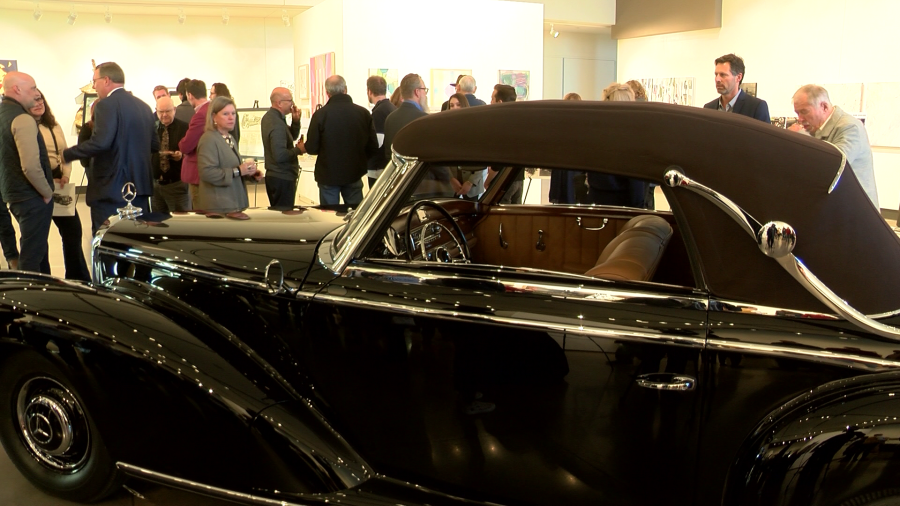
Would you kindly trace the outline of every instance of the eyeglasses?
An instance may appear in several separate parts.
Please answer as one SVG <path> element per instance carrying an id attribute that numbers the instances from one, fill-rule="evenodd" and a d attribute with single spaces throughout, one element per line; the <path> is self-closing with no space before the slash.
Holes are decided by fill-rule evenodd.
<path id="1" fill-rule="evenodd" d="M 36 100 L 36 102 L 42 103 L 44 102 L 44 98 L 42 97 L 38 97 Z"/>
<path id="2" fill-rule="evenodd" d="M 421 87 L 416 89 L 425 90 L 423 91 L 427 94 L 429 92 L 429 88 L 425 87 Z"/>
<path id="3" fill-rule="evenodd" d="M 105 76 L 101 76 L 101 77 L 94 78 L 92 79 L 92 83 L 96 83 L 97 81 L 105 78 Z"/>

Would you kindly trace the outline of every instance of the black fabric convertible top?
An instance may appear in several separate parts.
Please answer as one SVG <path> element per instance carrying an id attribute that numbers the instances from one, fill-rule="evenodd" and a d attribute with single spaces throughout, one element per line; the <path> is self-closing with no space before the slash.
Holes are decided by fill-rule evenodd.
<path id="1" fill-rule="evenodd" d="M 679 166 L 684 174 L 728 197 L 761 222 L 782 220 L 796 228 L 798 240 L 794 253 L 835 292 L 859 310 L 871 314 L 900 309 L 900 241 L 868 199 L 848 164 L 835 191 L 827 193 L 842 163 L 840 150 L 822 141 L 738 115 L 691 107 L 654 103 L 584 102 L 554 100 L 501 104 L 429 115 L 412 123 L 397 134 L 392 147 L 397 153 L 429 162 L 447 161 L 600 171 L 641 178 L 663 184 L 663 176 L 671 166 Z M 665 194 L 675 210 L 679 210 L 701 260 L 704 279 L 710 291 L 721 297 L 786 308 L 824 311 L 824 307 L 797 284 L 775 262 L 760 253 L 754 241 L 723 212 L 685 189 L 675 188 Z"/>

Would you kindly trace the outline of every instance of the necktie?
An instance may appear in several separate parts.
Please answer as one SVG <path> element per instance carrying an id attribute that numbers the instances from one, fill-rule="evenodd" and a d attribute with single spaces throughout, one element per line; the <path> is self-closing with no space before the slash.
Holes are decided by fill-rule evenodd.
<path id="1" fill-rule="evenodd" d="M 167 127 L 163 127 L 161 142 L 161 150 L 169 150 L 169 135 Z M 160 169 L 162 173 L 166 173 L 169 169 L 169 159 L 167 154 L 160 154 Z"/>

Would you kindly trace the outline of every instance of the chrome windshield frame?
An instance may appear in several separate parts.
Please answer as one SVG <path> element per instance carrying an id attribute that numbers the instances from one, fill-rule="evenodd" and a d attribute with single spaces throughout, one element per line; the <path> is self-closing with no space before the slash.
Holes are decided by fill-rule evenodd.
<path id="1" fill-rule="evenodd" d="M 374 186 L 369 192 L 346 226 L 329 245 L 329 255 L 320 253 L 320 261 L 334 274 L 340 274 L 351 261 L 359 255 L 364 247 L 374 240 L 373 234 L 390 216 L 389 210 L 396 204 L 392 196 L 405 193 L 414 180 L 413 169 L 419 165 L 418 159 L 413 157 L 405 157 L 394 151 L 392 158 Z"/>

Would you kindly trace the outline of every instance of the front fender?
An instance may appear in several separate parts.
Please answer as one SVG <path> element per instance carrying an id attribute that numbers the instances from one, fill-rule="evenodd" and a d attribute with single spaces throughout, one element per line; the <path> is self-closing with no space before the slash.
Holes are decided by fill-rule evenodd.
<path id="1" fill-rule="evenodd" d="M 273 480 L 268 473 L 271 452 L 250 430 L 254 419 L 265 409 L 284 400 L 297 398 L 294 392 L 248 348 L 212 321 L 186 329 L 165 315 L 120 293 L 42 276 L 19 276 L 0 279 L 0 360 L 15 359 L 16 353 L 27 349 L 40 354 L 59 366 L 72 382 L 96 424 L 114 460 L 226 488 L 282 490 L 298 493 L 317 493 L 329 491 L 320 480 L 308 477 L 314 470 L 293 469 L 294 480 Z"/>
<path id="2" fill-rule="evenodd" d="M 894 457 L 900 450 L 900 371 L 857 377 L 832 382 L 810 391 L 770 413 L 756 428 L 744 444 L 728 476 L 723 504 L 732 505 L 787 506 L 832 506 L 863 494 L 896 488 L 896 480 L 900 473 L 900 460 Z"/>

